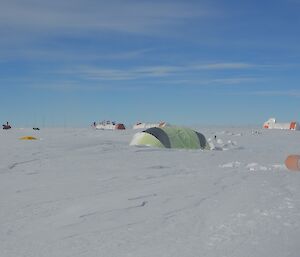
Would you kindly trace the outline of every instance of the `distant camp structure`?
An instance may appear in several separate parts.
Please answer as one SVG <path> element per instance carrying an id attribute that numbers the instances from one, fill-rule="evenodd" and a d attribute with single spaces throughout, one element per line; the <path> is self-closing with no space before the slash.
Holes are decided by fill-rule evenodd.
<path id="1" fill-rule="evenodd" d="M 5 122 L 7 123 L 2 125 L 4 130 L 12 129 L 11 128 L 11 127 L 8 122 Z"/>
<path id="2" fill-rule="evenodd" d="M 274 118 L 270 118 L 263 124 L 263 128 L 268 129 L 274 129 L 291 130 L 300 130 L 300 127 L 298 122 L 294 121 L 292 121 L 288 123 L 277 123 L 276 119 Z"/>
<path id="3" fill-rule="evenodd" d="M 130 144 L 134 146 L 147 146 L 163 148 L 172 148 L 195 149 L 205 149 L 209 150 L 210 147 L 204 135 L 198 132 L 188 128 L 182 127 L 170 126 L 161 128 L 157 127 L 150 128 L 145 130 L 146 131 L 136 133 L 133 138 Z"/>
<path id="4" fill-rule="evenodd" d="M 147 123 L 137 122 L 133 127 L 133 129 L 146 129 L 154 127 L 164 127 L 168 125 L 166 122 L 152 123 Z"/>
<path id="5" fill-rule="evenodd" d="M 113 121 L 114 122 L 108 121 L 102 121 L 98 123 L 94 122 L 92 126 L 93 127 L 98 130 L 125 130 L 125 125 L 121 123 L 117 123 Z"/>

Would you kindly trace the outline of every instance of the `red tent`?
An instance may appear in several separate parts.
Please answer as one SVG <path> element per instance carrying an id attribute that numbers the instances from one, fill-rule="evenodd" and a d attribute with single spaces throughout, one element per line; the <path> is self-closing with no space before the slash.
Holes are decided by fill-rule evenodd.
<path id="1" fill-rule="evenodd" d="M 115 127 L 115 129 L 120 130 L 125 130 L 125 128 L 124 124 L 118 123 L 120 124 L 116 124 Z"/>

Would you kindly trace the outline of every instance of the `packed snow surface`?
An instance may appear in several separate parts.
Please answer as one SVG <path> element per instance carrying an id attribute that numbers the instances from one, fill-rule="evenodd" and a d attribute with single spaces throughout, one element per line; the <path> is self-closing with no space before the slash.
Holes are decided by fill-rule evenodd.
<path id="1" fill-rule="evenodd" d="M 0 132 L 0 257 L 93 257 L 97 256 L 110 257 L 294 257 L 300 257 L 300 172 L 291 172 L 285 168 L 284 161 L 289 154 L 300 154 L 300 131 L 279 131 L 236 128 L 198 128 L 197 130 L 205 135 L 214 149 L 210 151 L 194 150 L 163 149 L 128 146 L 136 131 L 102 131 L 90 129 L 43 129 L 37 132 L 30 129 L 14 129 Z M 35 136 L 38 140 L 19 140 L 24 136 Z"/>

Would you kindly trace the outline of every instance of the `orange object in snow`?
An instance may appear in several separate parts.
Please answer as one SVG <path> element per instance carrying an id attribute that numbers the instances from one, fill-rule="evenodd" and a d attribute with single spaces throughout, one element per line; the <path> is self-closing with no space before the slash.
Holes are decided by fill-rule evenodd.
<path id="1" fill-rule="evenodd" d="M 38 139 L 32 136 L 25 136 L 23 137 L 19 138 L 22 140 L 36 140 Z"/>
<path id="2" fill-rule="evenodd" d="M 295 122 L 291 122 L 290 125 L 290 130 L 296 130 L 297 126 L 297 123 Z"/>
<path id="3" fill-rule="evenodd" d="M 289 155 L 285 161 L 285 164 L 288 169 L 294 171 L 300 171 L 300 155 Z"/>

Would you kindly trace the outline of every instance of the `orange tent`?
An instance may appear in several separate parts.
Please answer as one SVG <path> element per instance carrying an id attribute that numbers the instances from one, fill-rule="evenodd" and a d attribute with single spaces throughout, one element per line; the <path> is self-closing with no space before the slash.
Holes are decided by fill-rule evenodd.
<path id="1" fill-rule="evenodd" d="M 300 155 L 289 155 L 285 161 L 285 164 L 288 169 L 294 171 L 300 171 Z"/>

